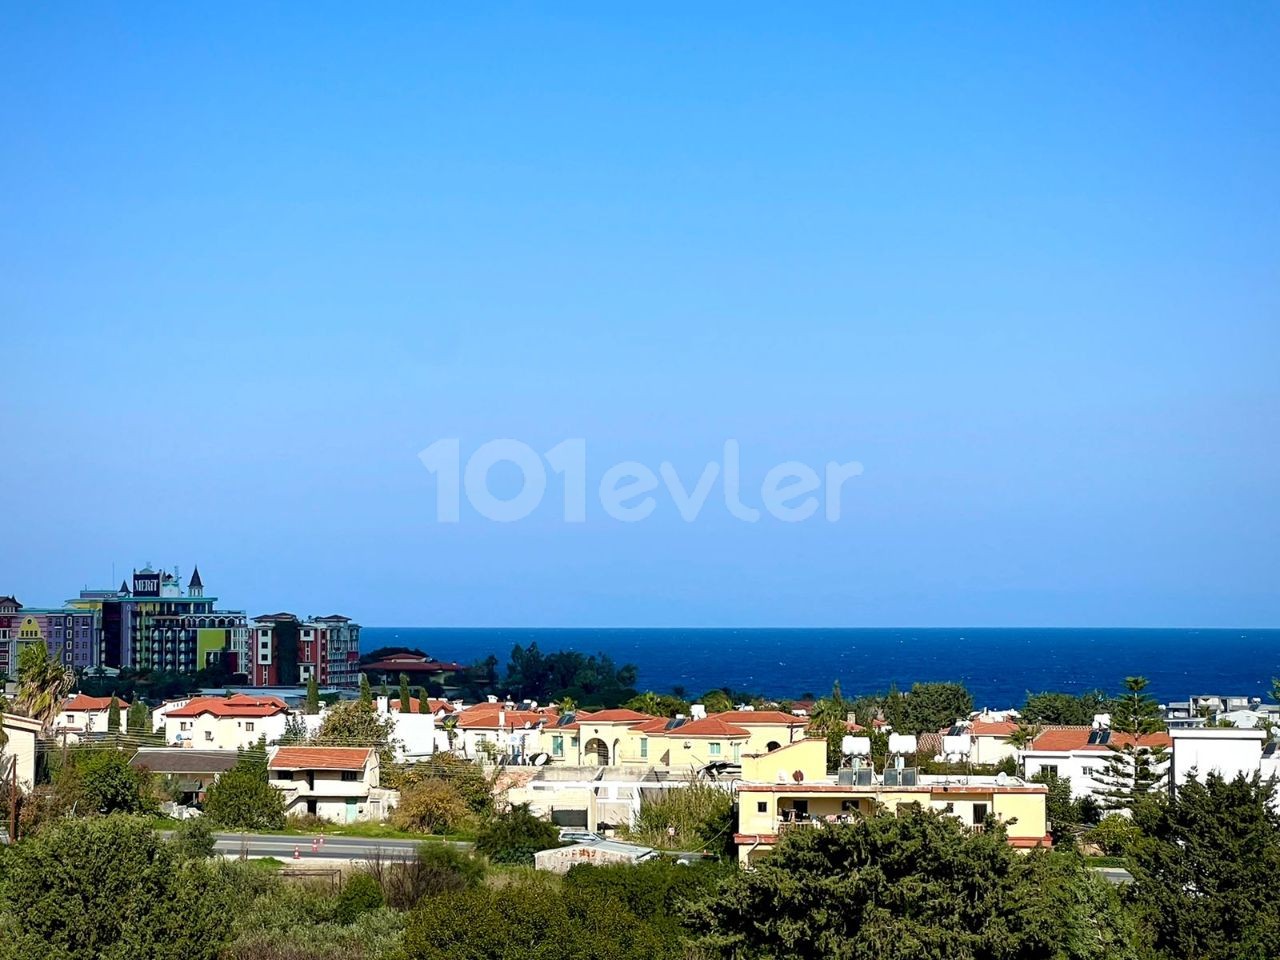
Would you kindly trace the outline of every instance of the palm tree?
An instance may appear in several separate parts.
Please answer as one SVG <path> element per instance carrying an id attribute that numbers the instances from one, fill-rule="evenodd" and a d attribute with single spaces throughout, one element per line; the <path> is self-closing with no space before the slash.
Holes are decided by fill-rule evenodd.
<path id="1" fill-rule="evenodd" d="M 1024 777 L 1025 775 L 1025 759 L 1021 753 L 1029 748 L 1041 731 L 1037 725 L 1028 725 L 1020 723 L 1008 736 L 1004 738 L 1006 742 L 1013 746 L 1018 753 L 1018 758 Z"/>
<path id="2" fill-rule="evenodd" d="M 44 642 L 26 644 L 19 654 L 18 687 L 14 708 L 15 712 L 40 722 L 44 732 L 50 731 L 62 708 L 63 701 L 74 682 L 74 674 L 55 661 L 50 659 Z"/>

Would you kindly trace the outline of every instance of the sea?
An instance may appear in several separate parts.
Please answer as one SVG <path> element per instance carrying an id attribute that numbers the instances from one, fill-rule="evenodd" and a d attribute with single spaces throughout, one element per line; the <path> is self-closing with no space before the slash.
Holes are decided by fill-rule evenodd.
<path id="1" fill-rule="evenodd" d="M 845 696 L 886 690 L 893 684 L 905 689 L 913 682 L 959 681 L 969 689 L 978 708 L 1020 706 L 1028 692 L 1101 690 L 1118 693 L 1126 676 L 1146 676 L 1149 692 L 1163 703 L 1205 693 L 1269 698 L 1272 677 L 1280 677 L 1280 629 L 1068 628 L 474 628 L 365 627 L 360 642 L 365 651 L 391 645 L 420 648 L 436 659 L 470 664 L 494 653 L 503 671 L 513 646 L 536 643 L 543 652 L 562 650 L 609 654 L 618 664 L 631 663 L 639 669 L 638 688 L 664 692 L 682 686 L 691 697 L 721 687 L 779 698 L 828 693 L 837 679 Z"/>

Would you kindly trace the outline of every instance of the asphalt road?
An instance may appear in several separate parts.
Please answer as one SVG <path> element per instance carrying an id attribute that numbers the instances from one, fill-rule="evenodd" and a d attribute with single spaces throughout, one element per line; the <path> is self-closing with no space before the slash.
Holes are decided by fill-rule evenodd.
<path id="1" fill-rule="evenodd" d="M 410 840 L 331 836 L 325 836 L 314 853 L 312 849 L 313 837 L 231 833 L 216 833 L 215 838 L 215 851 L 223 856 L 257 858 L 273 857 L 285 861 L 292 861 L 296 847 L 300 861 L 364 860 L 381 850 L 382 856 L 396 858 L 411 855 L 419 845 L 418 841 Z M 459 842 L 451 842 L 459 847 L 467 845 Z"/>
<path id="2" fill-rule="evenodd" d="M 1094 867 L 1093 869 L 1101 875 L 1110 883 L 1114 885 L 1121 885 L 1128 884 L 1133 882 L 1133 877 L 1126 869 L 1119 867 Z"/>

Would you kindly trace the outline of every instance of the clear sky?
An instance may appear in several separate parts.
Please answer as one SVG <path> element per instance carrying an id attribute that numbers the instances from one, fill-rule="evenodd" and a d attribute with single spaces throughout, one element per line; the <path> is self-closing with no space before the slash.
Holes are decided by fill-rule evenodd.
<path id="1" fill-rule="evenodd" d="M 1256 3 L 824 7 L 784 15 L 776 5 L 640 4 L 625 12 L 469 5 L 63 4 L 5 4 L 0 12 L 0 325 L 3 335 L 0 593 L 47 605 L 145 563 L 200 567 L 207 586 L 235 609 L 346 613 L 369 625 L 1278 625 L 1280 598 L 1280 5 Z M 571 436 L 587 440 L 589 491 L 616 460 L 674 464 L 688 487 L 730 437 L 741 443 L 744 498 L 758 501 L 762 474 L 780 460 L 862 462 L 838 523 L 733 520 L 716 486 L 697 521 L 685 524 L 662 490 L 647 521 L 619 523 L 590 501 L 585 524 L 563 523 L 554 473 L 545 505 L 520 523 L 490 523 L 464 504 L 458 524 L 435 521 L 435 480 L 417 454 L 439 438 L 459 438 L 464 457 L 491 438 L 515 438 L 542 452 Z M 495 469 L 494 490 L 515 490 L 515 469 Z"/>

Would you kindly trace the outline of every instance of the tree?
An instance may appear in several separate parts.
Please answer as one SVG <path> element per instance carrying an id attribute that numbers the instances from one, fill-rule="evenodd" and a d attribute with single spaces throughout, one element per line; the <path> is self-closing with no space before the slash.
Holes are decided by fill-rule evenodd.
<path id="1" fill-rule="evenodd" d="M 1096 822 L 1098 817 L 1098 805 L 1091 796 L 1073 800 L 1070 778 L 1058 776 L 1047 771 L 1040 771 L 1031 778 L 1032 782 L 1043 783 L 1048 787 L 1046 799 L 1046 819 L 1050 822 L 1054 843 L 1072 845 L 1076 838 L 1083 833 L 1085 826 Z"/>
<path id="2" fill-rule="evenodd" d="M 346 880 L 337 898 L 335 909 L 335 919 L 342 924 L 351 924 L 362 914 L 383 907 L 384 900 L 381 888 L 377 880 L 368 873 L 358 872 Z"/>
<path id="3" fill-rule="evenodd" d="M 399 697 L 400 711 L 405 714 L 411 713 L 412 708 L 412 699 L 410 693 L 409 678 L 406 673 L 399 674 Z"/>
<path id="4" fill-rule="evenodd" d="M 1255 775 L 1227 781 L 1213 772 L 1202 781 L 1192 776 L 1167 800 L 1146 799 L 1135 806 L 1132 817 L 1142 833 L 1130 846 L 1130 869 L 1135 879 L 1129 899 L 1142 914 L 1151 934 L 1157 956 L 1203 960 L 1261 960 L 1275 956 L 1280 939 L 1280 898 L 1276 897 L 1276 879 L 1280 874 L 1280 818 L 1271 804 L 1273 784 Z"/>
<path id="5" fill-rule="evenodd" d="M 63 701 L 74 681 L 74 675 L 58 662 L 49 658 L 47 648 L 43 642 L 21 644 L 18 656 L 18 686 L 14 709 L 17 714 L 39 721 L 46 732 L 50 730 L 61 711 Z"/>
<path id="6" fill-rule="evenodd" d="M 560 846 L 558 829 L 555 825 L 532 814 L 526 804 L 512 806 L 509 810 L 494 817 L 482 826 L 476 837 L 475 848 L 495 863 L 533 865 L 535 852 Z"/>
<path id="7" fill-rule="evenodd" d="M 203 811 L 212 823 L 225 829 L 244 830 L 277 830 L 283 828 L 285 820 L 283 796 L 267 780 L 265 763 L 259 761 L 252 753 L 245 752 L 233 768 L 222 773 L 207 792 Z"/>
<path id="8" fill-rule="evenodd" d="M 361 672 L 359 682 L 359 702 L 368 705 L 373 705 L 373 696 L 367 674 Z"/>
<path id="9" fill-rule="evenodd" d="M 283 730 L 276 743 L 282 745 L 304 744 L 308 741 L 309 736 L 305 721 L 299 715 L 291 714 L 286 718 Z"/>
<path id="10" fill-rule="evenodd" d="M 67 761 L 58 773 L 55 786 L 64 803 L 77 813 L 136 813 L 151 811 L 155 805 L 150 798 L 148 788 L 149 778 L 144 772 L 133 768 L 123 752 L 114 748 L 96 747 L 80 747 L 68 754 Z"/>
<path id="11" fill-rule="evenodd" d="M 113 693 L 108 706 L 107 715 L 107 732 L 119 733 L 121 724 L 121 710 L 119 700 Z"/>
<path id="12" fill-rule="evenodd" d="M 943 728 L 952 726 L 957 720 L 966 719 L 973 710 L 972 696 L 961 683 L 914 683 L 905 697 L 905 717 L 893 722 L 895 732 L 918 735 L 927 732 L 933 733 Z"/>
<path id="13" fill-rule="evenodd" d="M 1011 733 L 1003 739 L 1018 751 L 1022 767 L 1025 771 L 1025 763 L 1021 756 L 1022 752 L 1030 748 L 1041 731 L 1038 726 L 1019 723 Z"/>
<path id="14" fill-rule="evenodd" d="M 151 714 L 145 703 L 136 698 L 127 712 L 127 728 L 129 733 L 136 736 L 147 736 L 152 733 Z"/>
<path id="15" fill-rule="evenodd" d="M 715 689 L 705 692 L 700 701 L 709 715 L 733 710 L 734 705 L 727 692 L 720 689 Z"/>
<path id="16" fill-rule="evenodd" d="M 373 747 L 383 752 L 389 752 L 395 728 L 395 721 L 391 717 L 378 714 L 371 703 L 359 700 L 336 703 L 327 710 L 313 741 L 318 744 Z M 390 763 L 389 755 L 386 762 Z"/>
<path id="17" fill-rule="evenodd" d="M 428 695 L 426 690 L 420 687 L 418 690 L 418 697 L 419 705 L 418 712 L 424 715 L 432 713 Z"/>
<path id="18" fill-rule="evenodd" d="M 58 820 L 10 849 L 5 859 L 5 882 L 0 887 L 0 956 L 6 960 L 215 960 L 223 942 L 228 917 L 235 915 L 239 871 L 231 865 L 185 861 L 179 851 L 159 838 L 145 820 L 120 815 L 86 820 Z"/>
<path id="19" fill-rule="evenodd" d="M 892 815 L 873 816 L 847 824 L 786 833 L 776 850 L 749 871 L 736 874 L 691 909 L 689 920 L 706 951 L 719 956 L 828 957 L 838 960 L 905 960 L 918 957 L 1027 960 L 1110 960 L 1133 957 L 1126 932 L 1116 927 L 1112 910 L 1098 908 L 1115 901 L 1104 881 L 1090 875 L 1078 857 L 1052 853 L 1019 854 L 1008 846 L 1002 829 L 992 820 L 985 832 L 972 833 L 955 818 L 907 805 Z"/>
<path id="20" fill-rule="evenodd" d="M 689 715 L 690 711 L 690 706 L 688 702 L 677 697 L 657 694 L 651 691 L 646 691 L 625 703 L 624 707 L 658 717 L 674 717 L 678 714 Z"/>
<path id="21" fill-rule="evenodd" d="M 1107 697 L 1100 691 L 1089 691 L 1077 696 L 1058 692 L 1028 693 L 1020 713 L 1022 722 L 1035 725 L 1067 725 L 1086 726 L 1091 724 L 1096 715 L 1107 712 Z"/>
<path id="22" fill-rule="evenodd" d="M 849 706 L 843 697 L 840 685 L 837 679 L 833 684 L 831 695 L 816 702 L 810 712 L 806 732 L 809 737 L 824 738 L 827 743 L 827 765 L 829 770 L 838 769 L 843 759 L 842 746 L 843 737 L 848 734 L 848 722 Z"/>
<path id="23" fill-rule="evenodd" d="M 444 779 L 427 779 L 402 788 L 400 802 L 391 815 L 391 820 L 397 829 L 430 833 L 448 833 L 457 828 L 468 816 L 468 808 L 459 788 Z"/>
<path id="24" fill-rule="evenodd" d="M 313 671 L 308 677 L 304 711 L 308 715 L 317 715 L 320 711 L 320 700 L 317 674 Z"/>
<path id="25" fill-rule="evenodd" d="M 1109 753 L 1097 778 L 1104 786 L 1102 803 L 1108 809 L 1131 809 L 1139 798 L 1155 791 L 1165 780 L 1169 750 L 1163 745 L 1165 728 L 1159 707 L 1154 698 L 1144 693 L 1148 681 L 1142 677 L 1128 677 L 1125 681 L 1126 692 L 1111 703 L 1111 731 L 1106 745 Z"/>

